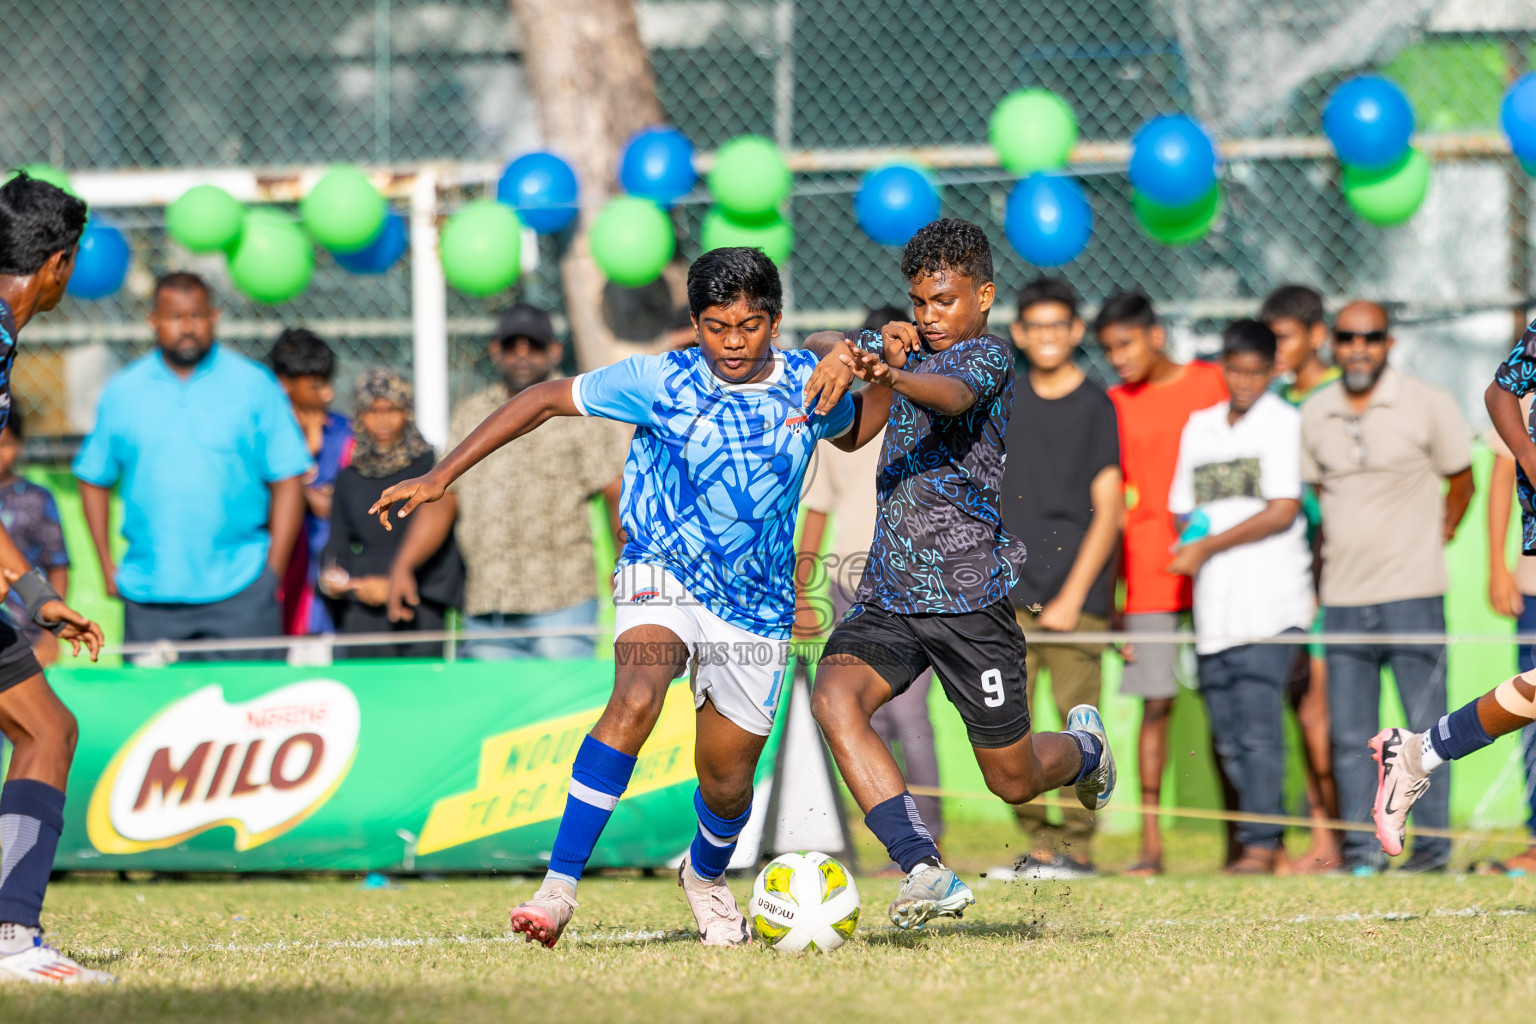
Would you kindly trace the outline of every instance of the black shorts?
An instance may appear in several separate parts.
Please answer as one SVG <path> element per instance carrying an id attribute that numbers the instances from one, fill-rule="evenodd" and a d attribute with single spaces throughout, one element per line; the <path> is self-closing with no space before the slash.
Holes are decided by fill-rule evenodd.
<path id="1" fill-rule="evenodd" d="M 983 748 L 999 748 L 1013 744 L 1030 732 L 1026 679 L 1026 642 L 1009 602 L 1004 600 L 979 611 L 959 614 L 903 615 L 868 605 L 854 604 L 836 627 L 822 652 L 821 661 L 851 656 L 869 665 L 889 684 L 894 695 L 900 695 L 930 666 L 965 724 L 972 745 Z"/>
<path id="2" fill-rule="evenodd" d="M 31 644 L 5 613 L 0 613 L 0 692 L 10 689 L 32 676 L 42 674 L 43 670 L 35 655 Z"/>

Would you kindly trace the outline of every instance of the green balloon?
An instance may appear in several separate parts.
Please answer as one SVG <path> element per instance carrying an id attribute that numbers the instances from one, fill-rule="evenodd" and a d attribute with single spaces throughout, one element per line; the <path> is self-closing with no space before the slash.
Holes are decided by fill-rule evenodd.
<path id="1" fill-rule="evenodd" d="M 387 212 L 386 202 L 364 173 L 356 167 L 344 165 L 332 168 L 315 185 L 300 203 L 300 211 L 305 228 L 318 243 L 333 252 L 349 253 L 361 250 L 374 240 L 383 225 Z"/>
<path id="2" fill-rule="evenodd" d="M 24 172 L 33 178 L 55 186 L 73 196 L 78 196 L 66 171 L 50 165 L 41 163 L 29 163 L 11 169 L 4 179 L 8 181 L 15 177 L 18 172 Z"/>
<path id="3" fill-rule="evenodd" d="M 1132 197 L 1133 209 L 1139 222 L 1147 234 L 1164 245 L 1181 246 L 1196 242 L 1208 233 L 1223 205 L 1223 193 L 1219 184 L 1214 186 L 1202 197 L 1189 204 L 1177 206 L 1161 205 L 1134 191 Z"/>
<path id="4" fill-rule="evenodd" d="M 259 303 L 276 304 L 290 300 L 302 292 L 309 282 L 314 268 L 314 254 L 309 238 L 290 218 L 271 210 L 257 208 L 246 214 L 237 245 L 229 257 L 229 271 L 236 288 Z"/>
<path id="5" fill-rule="evenodd" d="M 673 256 L 676 242 L 672 224 L 666 213 L 650 200 L 631 196 L 621 196 L 610 201 L 599 214 L 589 233 L 589 242 L 594 260 L 608 279 L 624 287 L 641 287 L 657 279 Z"/>
<path id="6" fill-rule="evenodd" d="M 1343 168 L 1342 187 L 1347 202 L 1362 218 L 1378 226 L 1393 226 L 1405 222 L 1417 211 L 1426 194 L 1430 173 L 1430 162 L 1418 149 L 1411 149 L 1401 160 L 1387 168 L 1371 171 L 1347 165 Z"/>
<path id="7" fill-rule="evenodd" d="M 793 183 L 787 164 L 775 144 L 762 136 L 743 135 L 730 140 L 717 151 L 714 163 L 707 175 L 707 184 L 718 205 L 740 222 L 771 221 L 777 216 L 779 208 L 790 195 Z"/>
<path id="8" fill-rule="evenodd" d="M 701 245 L 704 252 L 723 247 L 744 247 L 761 249 L 777 266 L 782 267 L 789 257 L 794 239 L 794 232 L 790 223 L 781 216 L 775 216 L 772 220 L 758 223 L 741 223 L 719 208 L 712 208 L 704 218 L 701 231 Z"/>
<path id="9" fill-rule="evenodd" d="M 520 276 L 522 225 L 512 207 L 492 199 L 477 199 L 466 204 L 447 220 L 440 237 L 440 257 L 447 282 L 457 290 L 473 296 L 489 296 L 509 288 Z"/>
<path id="10" fill-rule="evenodd" d="M 1039 171 L 1057 170 L 1065 165 L 1078 136 L 1078 127 L 1073 111 L 1059 95 L 1046 89 L 1034 88 L 1011 92 L 996 106 L 989 121 L 989 139 L 1003 166 L 1009 173 L 1022 177 Z"/>
<path id="11" fill-rule="evenodd" d="M 232 250 L 239 240 L 245 213 L 244 207 L 222 188 L 206 184 L 192 187 L 166 209 L 166 229 L 174 240 L 191 251 L 201 253 Z"/>

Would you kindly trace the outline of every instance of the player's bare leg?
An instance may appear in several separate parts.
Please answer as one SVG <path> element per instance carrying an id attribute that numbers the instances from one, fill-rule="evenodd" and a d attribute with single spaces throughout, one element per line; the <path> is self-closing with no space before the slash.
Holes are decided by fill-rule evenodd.
<path id="1" fill-rule="evenodd" d="M 1402 853 L 1407 817 L 1412 807 L 1431 784 L 1431 774 L 1445 762 L 1458 759 L 1491 744 L 1497 737 L 1520 730 L 1536 720 L 1536 670 L 1513 677 L 1474 701 L 1446 715 L 1426 733 L 1412 733 L 1405 729 L 1384 729 L 1369 744 L 1378 765 L 1378 788 L 1373 810 L 1378 840 L 1389 857 Z"/>
<path id="2" fill-rule="evenodd" d="M 893 923 L 903 929 L 920 928 L 934 917 L 960 917 L 976 898 L 953 871 L 943 865 L 931 835 L 919 815 L 895 759 L 869 721 L 875 711 L 893 697 L 891 686 L 871 666 L 852 656 L 838 655 L 823 658 L 817 670 L 811 708 L 847 785 L 866 816 L 865 823 L 885 845 L 889 856 L 907 873 L 888 913 Z"/>
<path id="3" fill-rule="evenodd" d="M 577 909 L 576 885 L 587 859 L 629 780 L 636 755 L 657 724 L 671 682 L 684 672 L 689 650 L 671 630 L 647 624 L 626 631 L 615 642 L 616 677 L 613 694 L 575 759 L 570 791 L 546 879 L 533 898 L 511 910 L 511 930 L 553 948 Z"/>
<path id="4" fill-rule="evenodd" d="M 723 876 L 735 848 L 735 841 L 750 814 L 755 769 L 767 738 L 743 729 L 719 713 L 712 701 L 706 699 L 696 715 L 695 767 L 700 787 L 695 802 L 701 823 L 694 842 L 679 868 L 679 881 L 698 924 L 703 945 L 726 946 L 741 944 L 750 938 L 749 928 Z"/>
<path id="5" fill-rule="evenodd" d="M 1167 738 L 1173 703 L 1173 699 L 1146 699 L 1138 736 L 1138 763 L 1141 801 L 1144 806 L 1159 806 L 1161 797 L 1161 782 L 1167 759 Z M 1142 834 L 1141 851 L 1135 864 L 1124 873 L 1135 877 L 1159 874 L 1163 871 L 1163 849 L 1159 822 L 1156 815 L 1144 814 L 1142 818 Z"/>
<path id="6" fill-rule="evenodd" d="M 63 792 L 77 741 L 77 722 L 40 673 L 0 692 L 0 729 L 14 746 L 4 791 L 0 791 L 0 846 L 5 847 L 7 867 L 0 867 L 0 981 L 27 981 L 53 983 L 113 982 L 113 976 L 83 967 L 43 942 L 38 917 L 62 825 Z"/>

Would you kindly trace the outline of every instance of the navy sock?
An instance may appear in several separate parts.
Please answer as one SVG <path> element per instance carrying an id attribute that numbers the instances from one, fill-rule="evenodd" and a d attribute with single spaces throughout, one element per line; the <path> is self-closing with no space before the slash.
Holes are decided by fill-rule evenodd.
<path id="1" fill-rule="evenodd" d="M 939 863 L 938 850 L 927 827 L 923 824 L 911 794 L 906 791 L 873 807 L 865 817 L 865 823 L 885 847 L 891 859 L 905 872 L 909 872 L 921 861 L 930 858 L 935 865 Z"/>
<path id="2" fill-rule="evenodd" d="M 31 927 L 40 927 L 40 912 L 63 825 L 64 792 L 43 782 L 29 779 L 7 781 L 0 790 L 0 921 Z"/>
<path id="3" fill-rule="evenodd" d="M 615 806 L 627 787 L 637 759 L 621 752 L 588 735 L 583 741 L 574 760 L 568 797 L 549 862 L 548 876 L 575 887 Z"/>
<path id="4" fill-rule="evenodd" d="M 1477 701 L 1476 700 L 1443 717 L 1429 732 L 1431 743 L 1436 753 L 1444 760 L 1456 760 L 1489 745 L 1494 742 L 1480 722 L 1476 709 Z"/>
<path id="5" fill-rule="evenodd" d="M 699 878 L 707 881 L 717 879 L 728 866 L 737 846 L 737 838 L 749 819 L 751 807 L 735 818 L 724 819 L 708 808 L 700 791 L 696 789 L 694 800 L 699 826 L 690 849 L 690 861 L 693 871 Z"/>
<path id="6" fill-rule="evenodd" d="M 1103 750 L 1102 742 L 1090 733 L 1080 730 L 1070 730 L 1064 733 L 1075 739 L 1080 747 L 1082 758 L 1078 773 L 1073 780 L 1073 784 L 1080 781 L 1099 767 Z"/>

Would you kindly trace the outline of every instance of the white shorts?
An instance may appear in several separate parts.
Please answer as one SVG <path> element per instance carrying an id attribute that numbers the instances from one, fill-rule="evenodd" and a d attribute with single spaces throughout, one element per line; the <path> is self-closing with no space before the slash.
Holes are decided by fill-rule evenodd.
<path id="1" fill-rule="evenodd" d="M 781 692 L 789 651 L 789 640 L 766 638 L 723 620 L 693 597 L 678 580 L 662 567 L 645 564 L 620 566 L 614 577 L 615 639 L 637 626 L 654 625 L 670 630 L 690 649 L 688 666 L 697 709 L 708 698 L 720 714 L 747 732 L 764 737 L 770 732 Z"/>

